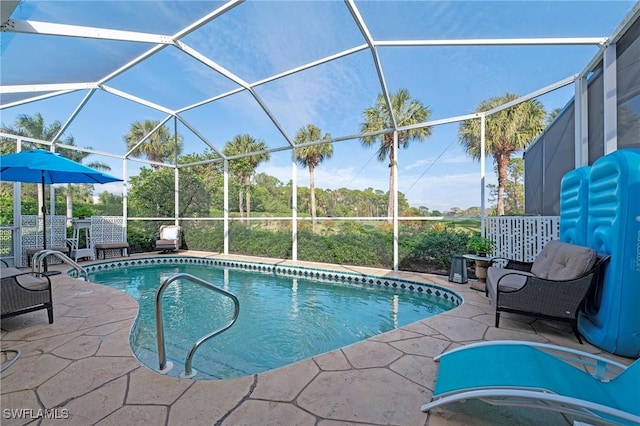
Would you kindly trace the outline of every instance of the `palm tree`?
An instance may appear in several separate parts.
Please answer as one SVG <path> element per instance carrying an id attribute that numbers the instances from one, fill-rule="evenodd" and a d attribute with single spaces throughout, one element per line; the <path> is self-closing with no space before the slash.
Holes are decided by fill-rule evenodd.
<path id="1" fill-rule="evenodd" d="M 182 150 L 182 137 L 179 135 L 172 135 L 166 126 L 162 126 L 154 133 L 131 154 L 137 158 L 146 157 L 149 161 L 158 162 L 174 161 Z M 123 138 L 127 146 L 128 151 L 132 149 L 147 135 L 158 126 L 159 121 L 151 120 L 145 120 L 141 122 L 137 121 L 132 123 L 128 132 Z M 152 164 L 151 167 L 156 170 L 159 166 Z"/>
<path id="2" fill-rule="evenodd" d="M 391 94 L 391 105 L 398 126 L 404 126 L 422 123 L 428 120 L 432 111 L 419 101 L 411 98 L 409 92 L 405 89 L 399 89 L 395 94 Z M 390 171 L 388 211 L 387 215 L 390 219 L 394 213 L 393 190 L 395 177 L 393 171 L 393 166 L 396 160 L 396 155 L 394 151 L 393 133 L 386 133 L 382 135 L 364 136 L 361 140 L 362 145 L 369 147 L 374 144 L 380 143 L 377 154 L 379 161 L 383 162 L 388 156 Z M 378 94 L 376 105 L 366 108 L 363 113 L 365 120 L 360 129 L 361 133 L 368 133 L 393 128 L 391 117 L 385 98 L 382 94 Z M 398 132 L 398 148 L 407 148 L 412 141 L 421 142 L 431 134 L 431 130 L 428 126 L 404 131 Z"/>
<path id="3" fill-rule="evenodd" d="M 509 161 L 513 152 L 523 150 L 543 131 L 546 115 L 543 105 L 538 100 L 529 100 L 486 117 L 485 130 L 485 138 L 486 152 L 492 155 L 496 164 L 498 172 L 498 187 L 497 210 L 498 215 L 504 215 L 504 194 L 507 178 Z M 467 152 L 475 159 L 479 159 L 481 152 L 481 120 L 474 119 L 461 122 L 458 132 L 458 137 Z M 517 94 L 507 94 L 484 101 L 476 108 L 476 112 L 482 112 L 490 110 L 518 98 Z"/>
<path id="4" fill-rule="evenodd" d="M 239 207 L 240 217 L 243 217 L 243 191 L 246 197 L 247 219 L 250 215 L 250 193 L 251 177 L 258 165 L 263 162 L 269 160 L 270 156 L 267 152 L 255 155 L 248 156 L 232 160 L 230 166 L 232 173 L 235 174 L 240 184 L 239 197 Z M 264 151 L 267 147 L 264 141 L 258 140 L 247 134 L 234 136 L 235 137 L 225 145 L 223 152 L 226 156 L 231 156 L 255 152 Z"/>
<path id="5" fill-rule="evenodd" d="M 14 121 L 13 127 L 3 127 L 2 132 L 47 141 L 52 141 L 54 137 L 58 134 L 62 126 L 60 122 L 56 120 L 47 127 L 42 116 L 39 112 L 32 116 L 25 114 L 18 115 Z M 42 211 L 43 203 L 41 184 L 37 184 L 38 211 Z M 23 142 L 22 147 L 24 149 L 42 148 L 42 146 L 28 142 Z M 71 135 L 61 142 L 67 144 L 73 144 L 73 137 Z M 12 150 L 5 153 L 14 151 Z"/>
<path id="6" fill-rule="evenodd" d="M 60 122 L 56 120 L 49 126 L 45 125 L 43 117 L 39 112 L 31 116 L 24 114 L 18 115 L 12 127 L 2 129 L 4 132 L 36 139 L 51 141 L 59 132 L 61 128 Z M 68 184 L 65 191 L 66 203 L 66 215 L 69 220 L 73 215 L 73 194 L 86 198 L 90 197 L 93 186 L 85 184 L 77 185 Z M 68 148 L 61 148 L 56 150 L 63 156 L 81 164 L 90 154 L 89 153 Z M 103 163 L 97 162 L 93 162 L 85 165 L 98 170 L 107 171 L 111 170 L 109 166 Z M 60 142 L 66 145 L 75 146 L 74 136 L 70 135 Z M 44 200 L 42 200 L 42 191 L 38 189 L 39 209 L 41 211 Z M 24 142 L 24 147 L 31 149 L 39 147 L 36 144 Z M 91 150 L 91 147 L 84 147 Z"/>
<path id="7" fill-rule="evenodd" d="M 305 146 L 296 149 L 296 157 L 298 164 L 304 167 L 308 167 L 310 181 L 309 185 L 310 193 L 310 207 L 312 218 L 312 230 L 315 234 L 317 225 L 316 220 L 316 209 L 315 190 L 314 173 L 315 169 L 319 164 L 333 155 L 333 145 L 330 143 L 324 143 L 324 144 Z M 294 139 L 297 144 L 322 140 L 329 141 L 332 137 L 328 134 L 321 136 L 321 130 L 313 124 L 309 124 L 299 129 Z"/>
<path id="8" fill-rule="evenodd" d="M 13 126 L 5 127 L 1 128 L 3 132 L 26 137 L 47 141 L 51 141 L 61 129 L 61 124 L 59 121 L 55 121 L 48 126 L 44 123 L 44 119 L 40 113 L 37 113 L 32 116 L 25 114 L 18 115 L 14 121 Z M 22 142 L 22 148 L 25 149 L 42 148 L 42 147 L 30 142 Z M 15 151 L 11 149 L 7 149 L 3 148 L 3 154 Z"/>

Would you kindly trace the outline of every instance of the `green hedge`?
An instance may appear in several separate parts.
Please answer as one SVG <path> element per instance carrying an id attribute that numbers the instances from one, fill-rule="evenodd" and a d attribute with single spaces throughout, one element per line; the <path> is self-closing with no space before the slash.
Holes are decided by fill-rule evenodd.
<path id="1" fill-rule="evenodd" d="M 393 230 L 387 226 L 377 226 L 348 222 L 336 224 L 323 233 L 313 233 L 309 227 L 302 227 L 298 232 L 298 259 L 304 261 L 385 268 L 389 269 L 393 267 Z M 400 229 L 399 250 L 399 265 L 401 270 L 423 272 L 444 273 L 448 271 L 451 259 L 454 254 L 466 252 L 466 247 L 471 234 L 465 230 L 437 227 L 431 229 L 406 227 Z M 231 253 L 291 260 L 292 235 L 287 226 L 279 223 L 273 223 L 266 226 L 233 222 L 229 225 L 230 249 Z M 190 222 L 183 225 L 183 249 L 216 252 L 223 252 L 223 223 L 218 221 L 210 222 Z M 154 241 L 160 225 L 156 223 L 139 223 L 135 222 L 128 227 L 128 240 L 133 253 L 154 251 Z"/>
<path id="2" fill-rule="evenodd" d="M 466 252 L 467 243 L 470 237 L 470 233 L 445 229 L 443 230 L 431 230 L 421 235 L 407 236 L 403 241 L 401 253 L 405 253 L 400 264 L 401 269 L 407 270 L 444 271 L 448 270 L 453 255 Z"/>

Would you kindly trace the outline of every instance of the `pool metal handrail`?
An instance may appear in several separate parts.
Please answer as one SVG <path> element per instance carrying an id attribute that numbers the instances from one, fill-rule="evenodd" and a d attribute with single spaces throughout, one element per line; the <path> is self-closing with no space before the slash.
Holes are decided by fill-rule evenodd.
<path id="1" fill-rule="evenodd" d="M 236 322 L 239 312 L 239 303 L 238 299 L 234 294 L 216 286 L 213 284 L 192 275 L 185 273 L 177 273 L 165 279 L 157 291 L 155 301 L 156 328 L 158 348 L 159 368 L 160 372 L 165 373 L 171 369 L 171 366 L 167 367 L 164 333 L 162 309 L 162 296 L 165 289 L 176 280 L 184 278 L 206 288 L 208 288 L 232 299 L 234 306 L 234 312 L 231 320 L 224 326 L 202 337 L 194 343 L 185 360 L 185 369 L 181 377 L 190 378 L 196 375 L 198 371 L 192 370 L 192 359 L 199 346 L 211 338 L 227 330 Z"/>
<path id="2" fill-rule="evenodd" d="M 44 249 L 34 253 L 32 260 L 32 270 L 36 272 L 53 274 L 54 272 L 47 271 L 45 260 L 48 256 L 54 256 L 64 263 L 68 264 L 78 272 L 78 276 L 83 276 L 85 281 L 88 281 L 88 272 L 83 267 L 63 253 L 57 250 L 48 249 Z"/>
<path id="3" fill-rule="evenodd" d="M 0 370 L 1 373 L 13 365 L 18 359 L 21 355 L 21 353 L 22 353 L 20 349 L 12 349 L 7 348 L 9 349 L 4 349 L 0 351 L 3 354 L 9 353 L 13 353 L 15 354 L 13 358 L 9 359 L 1 365 Z"/>

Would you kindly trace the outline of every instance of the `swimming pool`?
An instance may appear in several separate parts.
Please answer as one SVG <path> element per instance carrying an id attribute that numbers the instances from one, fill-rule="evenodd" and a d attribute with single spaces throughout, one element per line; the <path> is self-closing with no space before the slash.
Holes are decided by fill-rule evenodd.
<path id="1" fill-rule="evenodd" d="M 234 327 L 203 344 L 193 357 L 193 368 L 198 371 L 195 379 L 223 379 L 250 375 L 276 368 L 345 346 L 448 310 L 460 304 L 463 300 L 452 291 L 434 285 L 353 273 L 340 273 L 308 268 L 281 266 L 255 262 L 238 262 L 186 257 L 162 257 L 99 263 L 87 266 L 90 281 L 108 285 L 126 292 L 137 299 L 140 307 L 138 317 L 131 333 L 131 347 L 136 357 L 150 368 L 158 370 L 157 342 L 154 305 L 156 292 L 161 282 L 177 273 L 187 273 L 207 281 L 235 294 L 240 301 L 240 314 Z M 227 323 L 233 313 L 233 303 L 228 299 L 186 280 L 180 280 L 167 287 L 163 299 L 163 314 L 167 357 L 175 366 L 168 374 L 176 376 L 183 372 L 185 358 L 192 345 L 200 338 Z"/>

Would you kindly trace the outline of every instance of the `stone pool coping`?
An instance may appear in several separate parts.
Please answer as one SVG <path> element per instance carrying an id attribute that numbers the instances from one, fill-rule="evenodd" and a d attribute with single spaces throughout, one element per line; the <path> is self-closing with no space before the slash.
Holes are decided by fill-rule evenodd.
<path id="1" fill-rule="evenodd" d="M 463 299 L 457 292 L 444 286 L 413 279 L 390 277 L 355 271 L 342 271 L 330 269 L 330 265 L 324 268 L 286 264 L 277 264 L 253 261 L 190 256 L 177 256 L 173 256 L 128 258 L 124 259 L 93 262 L 83 268 L 89 273 L 131 266 L 176 265 L 207 265 L 264 274 L 292 277 L 306 278 L 316 281 L 349 285 L 370 288 L 390 289 L 414 292 L 430 295 L 452 304 L 456 307 L 463 303 Z M 78 277 L 78 271 L 73 269 L 66 272 L 73 277 Z"/>
<path id="2" fill-rule="evenodd" d="M 493 327 L 493 310 L 485 296 L 466 285 L 448 283 L 443 277 L 336 265 L 316 265 L 297 262 L 294 266 L 336 269 L 432 283 L 451 289 L 463 297 L 465 303 L 452 310 L 369 339 L 289 366 L 239 379 L 196 381 L 163 376 L 142 365 L 131 353 L 127 336 L 137 314 L 136 301 L 121 291 L 75 279 L 63 274 L 52 277 L 55 323 L 48 324 L 45 310 L 2 320 L 2 349 L 19 348 L 23 355 L 1 375 L 2 425 L 25 424 L 120 425 L 124 424 L 177 425 L 297 424 L 320 425 L 356 424 L 387 425 L 540 424 L 541 418 L 558 425 L 559 417 L 542 417 L 539 411 L 493 407 L 474 401 L 436 410 L 429 414 L 420 412 L 420 405 L 430 400 L 437 373 L 437 365 L 432 358 L 448 349 L 480 340 L 516 339 L 546 342 L 601 353 L 599 349 L 588 344 L 579 345 L 570 331 L 561 324 L 505 315 L 499 330 Z M 183 254 L 232 260 L 253 261 L 257 259 L 190 252 Z M 271 260 L 272 264 L 290 264 L 290 261 Z M 9 409 L 15 415 L 4 417 L 5 409 Z"/>

